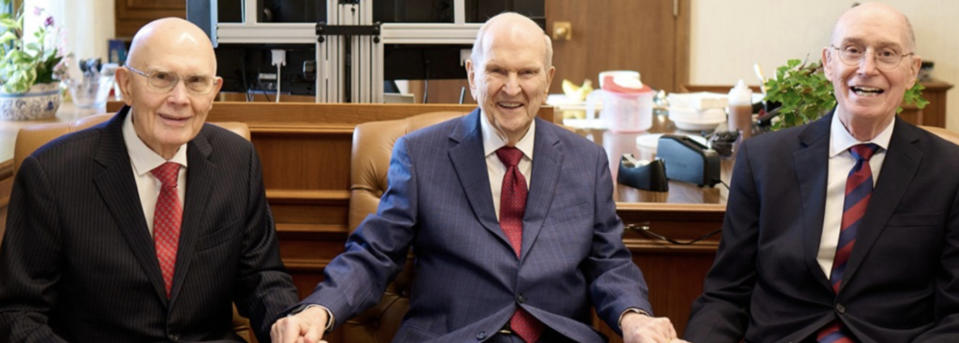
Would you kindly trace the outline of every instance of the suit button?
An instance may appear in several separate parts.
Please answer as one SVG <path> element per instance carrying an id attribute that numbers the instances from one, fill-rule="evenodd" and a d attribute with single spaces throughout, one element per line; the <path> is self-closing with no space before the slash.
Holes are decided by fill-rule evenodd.
<path id="1" fill-rule="evenodd" d="M 526 299 L 525 298 L 522 294 L 518 294 L 516 297 L 516 301 L 521 304 L 524 303 L 525 303 Z"/>
<path id="2" fill-rule="evenodd" d="M 844 314 L 846 310 L 844 306 L 840 304 L 836 304 L 835 309 L 838 313 L 843 314 Z"/>
<path id="3" fill-rule="evenodd" d="M 481 332 L 477 333 L 476 338 L 478 340 L 484 340 L 487 336 L 486 332 L 484 331 L 479 331 Z"/>

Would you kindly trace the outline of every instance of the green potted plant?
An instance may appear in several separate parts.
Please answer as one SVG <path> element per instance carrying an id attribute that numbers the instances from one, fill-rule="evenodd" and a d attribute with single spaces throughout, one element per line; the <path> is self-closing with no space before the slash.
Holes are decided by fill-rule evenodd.
<path id="1" fill-rule="evenodd" d="M 62 91 L 60 87 L 59 79 L 66 74 L 66 67 L 63 62 L 64 56 L 54 43 L 57 33 L 52 16 L 47 15 L 43 9 L 35 8 L 31 11 L 33 18 L 43 19 L 38 27 L 29 35 L 24 26 L 25 12 L 23 6 L 15 9 L 9 0 L 2 0 L 0 18 L 0 119 L 28 120 L 46 118 L 54 116 L 60 104 Z"/>
<path id="2" fill-rule="evenodd" d="M 797 59 L 791 59 L 784 65 L 777 68 L 776 77 L 768 79 L 764 84 L 766 92 L 764 100 L 768 103 L 777 103 L 782 104 L 776 110 L 779 114 L 772 121 L 771 129 L 776 130 L 805 124 L 823 116 L 836 105 L 832 84 L 825 76 L 820 61 L 810 63 L 801 61 Z M 924 87 L 917 82 L 914 86 L 905 92 L 903 104 L 914 105 L 920 109 L 924 108 L 929 102 L 921 97 L 921 92 Z M 896 113 L 900 112 L 904 109 L 900 107 Z"/>

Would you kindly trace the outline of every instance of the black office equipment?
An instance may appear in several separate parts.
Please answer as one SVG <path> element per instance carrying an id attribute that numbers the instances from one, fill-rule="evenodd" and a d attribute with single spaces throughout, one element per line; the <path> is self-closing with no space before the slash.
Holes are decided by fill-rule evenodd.
<path id="1" fill-rule="evenodd" d="M 664 192 L 668 191 L 668 184 L 665 165 L 663 161 L 658 159 L 644 163 L 635 159 L 632 154 L 624 154 L 621 159 L 618 169 L 617 182 L 622 184 L 640 189 L 652 191 Z"/>

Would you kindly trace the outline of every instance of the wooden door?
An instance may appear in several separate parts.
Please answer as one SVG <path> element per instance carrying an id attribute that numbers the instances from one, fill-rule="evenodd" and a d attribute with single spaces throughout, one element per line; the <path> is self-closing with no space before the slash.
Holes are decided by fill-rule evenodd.
<path id="1" fill-rule="evenodd" d="M 557 70 L 550 92 L 561 93 L 561 81 L 566 78 L 579 85 L 586 78 L 593 80 L 594 87 L 598 88 L 597 74 L 602 70 L 639 70 L 643 82 L 655 89 L 678 91 L 683 84 L 687 83 L 689 71 L 689 12 L 690 0 L 545 0 L 547 32 L 551 34 L 557 21 L 571 22 L 573 37 L 569 40 L 553 40 L 554 64 Z"/>

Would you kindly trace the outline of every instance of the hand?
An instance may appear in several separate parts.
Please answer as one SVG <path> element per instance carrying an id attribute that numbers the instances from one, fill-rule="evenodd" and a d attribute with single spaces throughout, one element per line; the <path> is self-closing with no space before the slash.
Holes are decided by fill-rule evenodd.
<path id="1" fill-rule="evenodd" d="M 271 338 L 273 343 L 314 343 L 327 342 L 322 340 L 328 319 L 326 310 L 318 306 L 312 306 L 294 315 L 285 317 L 278 320 L 271 326 Z"/>
<path id="2" fill-rule="evenodd" d="M 636 313 L 628 313 L 622 317 L 621 324 L 625 343 L 662 343 L 685 342 L 677 337 L 677 334 L 670 320 L 665 317 L 652 317 L 647 315 Z"/>

